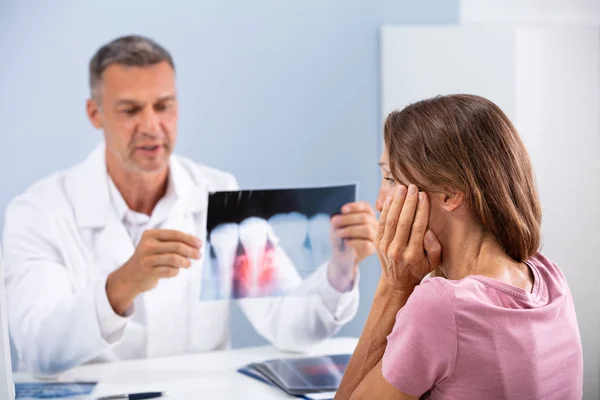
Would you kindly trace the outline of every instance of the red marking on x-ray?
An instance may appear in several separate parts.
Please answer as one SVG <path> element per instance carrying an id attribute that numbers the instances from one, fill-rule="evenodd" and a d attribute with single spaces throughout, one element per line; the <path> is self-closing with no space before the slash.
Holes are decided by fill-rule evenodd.
<path id="1" fill-rule="evenodd" d="M 265 250 L 263 254 L 262 261 L 259 267 L 258 283 L 261 289 L 267 289 L 272 283 L 275 277 L 275 249 L 272 243 L 268 241 L 265 247 Z"/>
<path id="2" fill-rule="evenodd" d="M 234 297 L 238 298 L 249 296 L 253 294 L 260 295 L 269 295 L 276 276 L 275 272 L 275 249 L 271 242 L 268 241 L 262 254 L 257 257 L 259 261 L 256 266 L 247 255 L 245 250 L 240 242 L 234 264 Z"/>
<path id="3" fill-rule="evenodd" d="M 251 268 L 250 261 L 242 245 L 240 243 L 234 262 L 234 266 L 233 270 L 234 274 L 233 291 L 234 297 L 238 298 L 247 296 L 249 292 L 249 288 L 251 283 Z"/>

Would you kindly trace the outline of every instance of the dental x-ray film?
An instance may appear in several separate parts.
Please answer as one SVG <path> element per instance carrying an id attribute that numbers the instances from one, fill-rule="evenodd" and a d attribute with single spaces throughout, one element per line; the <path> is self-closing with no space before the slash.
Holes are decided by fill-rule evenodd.
<path id="1" fill-rule="evenodd" d="M 340 212 L 343 205 L 357 200 L 357 184 L 348 185 L 285 189 L 249 190 L 218 192 L 209 195 L 207 223 L 207 234 L 203 261 L 200 300 L 218 300 L 257 297 L 271 297 L 283 295 L 296 286 L 329 260 L 335 245 L 343 250 L 343 242 L 332 234 L 331 217 Z"/>

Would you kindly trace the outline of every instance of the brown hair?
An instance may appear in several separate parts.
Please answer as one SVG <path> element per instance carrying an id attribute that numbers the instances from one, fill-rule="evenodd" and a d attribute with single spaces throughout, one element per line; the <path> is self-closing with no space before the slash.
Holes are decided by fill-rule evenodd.
<path id="1" fill-rule="evenodd" d="M 391 175 L 398 181 L 398 171 L 424 191 L 434 192 L 450 188 L 463 192 L 467 204 L 486 231 L 492 234 L 510 257 L 521 263 L 535 254 L 540 247 L 541 208 L 529 155 L 515 128 L 499 107 L 487 99 L 473 95 L 459 94 L 431 98 L 411 104 L 402 110 L 393 112 L 387 117 L 384 127 L 384 140 L 389 154 Z"/>
<path id="2" fill-rule="evenodd" d="M 139 35 L 130 35 L 117 38 L 99 48 L 93 56 L 89 64 L 89 82 L 92 98 L 99 101 L 99 84 L 102 80 L 103 73 L 107 67 L 113 64 L 118 64 L 126 66 L 146 67 L 158 64 L 162 62 L 167 62 L 174 71 L 175 69 L 174 61 L 170 53 L 163 47 L 153 40 L 147 37 Z"/>

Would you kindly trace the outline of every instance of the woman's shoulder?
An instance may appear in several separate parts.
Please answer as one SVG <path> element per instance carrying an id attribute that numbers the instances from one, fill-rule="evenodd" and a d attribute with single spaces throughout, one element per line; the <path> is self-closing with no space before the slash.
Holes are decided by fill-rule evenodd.
<path id="1" fill-rule="evenodd" d="M 540 273 L 546 275 L 550 275 L 564 280 L 565 278 L 562 272 L 560 267 L 553 261 L 541 252 L 538 252 L 527 260 L 526 262 L 531 268 L 536 270 Z"/>
<path id="2" fill-rule="evenodd" d="M 550 298 L 567 292 L 569 296 L 571 295 L 568 283 L 566 277 L 557 263 L 556 263 L 542 253 L 539 252 L 526 261 L 527 263 L 533 271 L 535 278 L 539 280 L 540 285 Z"/>
<path id="3" fill-rule="evenodd" d="M 422 280 L 420 284 L 415 289 L 409 298 L 407 305 L 416 307 L 425 314 L 431 313 L 434 309 L 441 309 L 447 311 L 453 311 L 455 298 L 454 289 L 445 278 L 439 277 L 429 277 Z"/>
<path id="4" fill-rule="evenodd" d="M 473 275 L 457 280 L 453 280 L 442 277 L 428 277 L 422 281 L 422 291 L 429 292 L 429 297 L 434 292 L 443 293 L 452 299 L 454 308 L 459 309 L 465 307 L 471 308 L 472 304 L 491 303 L 495 304 L 499 301 L 504 304 L 503 298 L 509 297 L 518 302 L 522 301 L 543 304 L 556 295 L 570 293 L 567 281 L 560 267 L 543 253 L 538 252 L 525 261 L 534 275 L 534 289 L 531 293 L 503 282 L 485 276 Z"/>
<path id="5" fill-rule="evenodd" d="M 441 276 L 431 276 L 424 279 L 419 286 L 422 291 L 427 292 L 431 295 L 434 292 L 443 297 L 446 297 L 454 301 L 461 291 L 470 290 L 473 283 L 468 277 L 458 280 L 454 280 Z"/>

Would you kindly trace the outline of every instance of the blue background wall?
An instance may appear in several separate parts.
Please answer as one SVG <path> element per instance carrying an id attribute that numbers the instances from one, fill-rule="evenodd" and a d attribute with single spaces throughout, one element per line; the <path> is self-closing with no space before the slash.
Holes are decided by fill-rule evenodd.
<path id="1" fill-rule="evenodd" d="M 87 64 L 94 51 L 102 44 L 121 34 L 138 33 L 149 35 L 170 49 L 177 64 L 181 111 L 178 151 L 200 162 L 230 171 L 236 175 L 242 187 L 278 187 L 359 181 L 359 197 L 374 204 L 380 179 L 377 165 L 381 127 L 379 103 L 379 26 L 388 23 L 456 23 L 458 18 L 458 0 L 314 0 L 292 1 L 271 0 L 189 1 L 116 1 L 88 2 L 68 1 L 30 2 L 0 0 L 0 188 L 0 226 L 4 219 L 3 211 L 10 199 L 38 179 L 82 160 L 101 138 L 101 133 L 92 128 L 85 116 L 85 101 L 88 95 Z M 360 336 L 380 272 L 376 257 L 372 257 L 362 265 L 361 304 L 358 316 L 341 331 L 340 335 Z M 232 326 L 234 346 L 262 344 L 261 340 L 235 306 Z"/>

